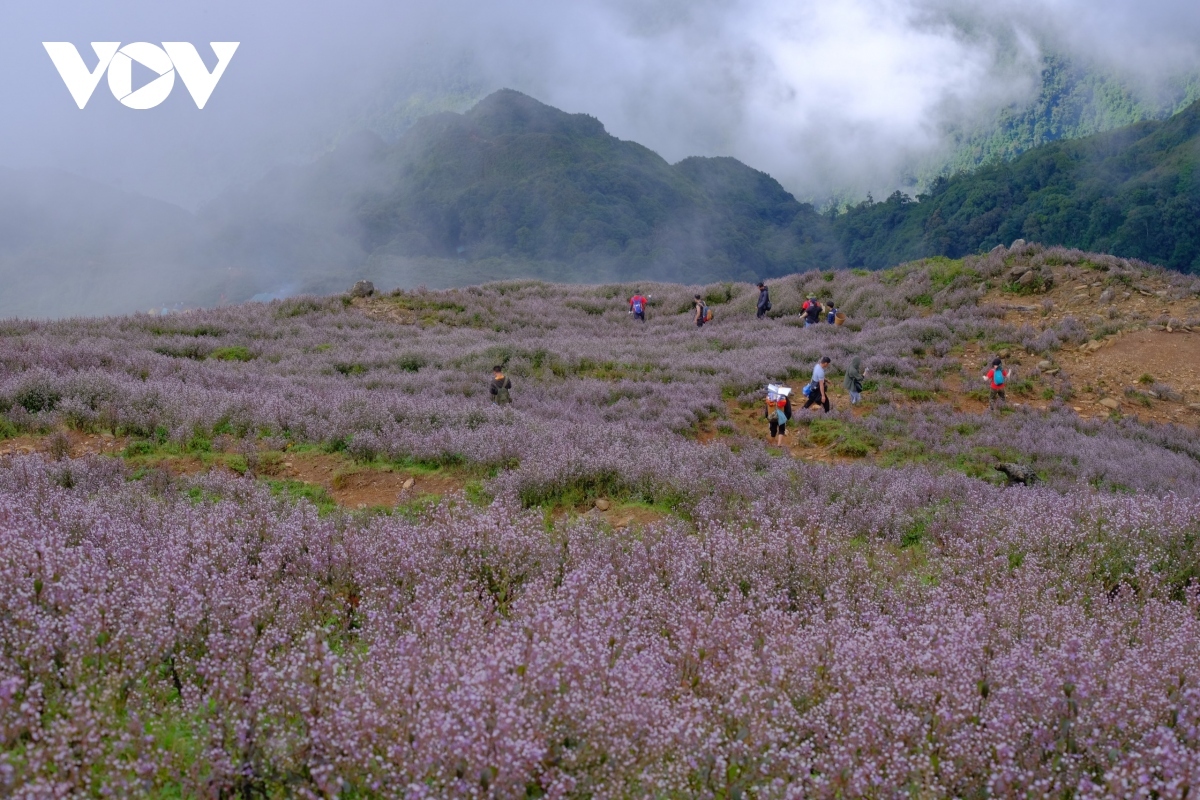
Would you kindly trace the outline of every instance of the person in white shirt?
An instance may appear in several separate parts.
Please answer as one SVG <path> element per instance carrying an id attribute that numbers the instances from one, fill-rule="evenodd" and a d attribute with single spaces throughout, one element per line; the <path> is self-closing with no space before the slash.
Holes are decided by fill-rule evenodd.
<path id="1" fill-rule="evenodd" d="M 831 363 L 831 359 L 826 356 L 821 358 L 819 362 L 814 368 L 807 399 L 803 409 L 807 409 L 814 405 L 820 405 L 825 413 L 830 412 L 830 402 L 828 392 L 828 382 L 826 376 L 826 372 Z"/>

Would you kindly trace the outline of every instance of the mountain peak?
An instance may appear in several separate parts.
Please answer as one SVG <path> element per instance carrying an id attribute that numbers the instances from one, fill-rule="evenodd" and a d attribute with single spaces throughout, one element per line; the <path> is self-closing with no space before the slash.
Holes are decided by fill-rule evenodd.
<path id="1" fill-rule="evenodd" d="M 540 102 L 520 92 L 509 89 L 501 89 L 480 100 L 475 106 L 463 115 L 480 133 L 490 137 L 538 133 L 558 135 L 595 137 L 608 135 L 604 127 L 595 117 L 584 114 L 571 114 Z"/>

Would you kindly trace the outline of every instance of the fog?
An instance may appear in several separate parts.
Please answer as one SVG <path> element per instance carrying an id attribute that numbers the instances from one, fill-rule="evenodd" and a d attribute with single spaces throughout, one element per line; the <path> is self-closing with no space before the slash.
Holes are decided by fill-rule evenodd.
<path id="1" fill-rule="evenodd" d="M 1196 69 L 1200 59 L 1200 5 L 1184 1 L 1062 0 L 842 0 L 836 4 L 807 0 L 613 0 L 409 3 L 380 0 L 344 3 L 280 2 L 238 3 L 78 2 L 25 3 L 7 10 L 0 38 L 0 101 L 8 111 L 0 137 L 0 164 L 12 167 L 52 166 L 193 208 L 232 182 L 252 180 L 273 162 L 311 158 L 380 108 L 444 90 L 448 71 L 478 91 L 510 86 L 560 108 L 596 115 L 615 135 L 639 141 L 674 161 L 689 155 L 730 155 L 770 173 L 799 195 L 815 196 L 849 187 L 887 188 L 916 157 L 941 148 L 946 130 L 1030 97 L 1036 88 L 1041 56 L 1047 47 L 1096 63 L 1148 86 Z M 207 107 L 199 112 L 180 87 L 157 109 L 136 113 L 117 104 L 102 82 L 85 111 L 75 108 L 40 42 L 72 41 L 92 61 L 88 41 L 192 41 L 212 67 L 207 41 L 243 42 Z"/>
<path id="2" fill-rule="evenodd" d="M 463 108 L 492 89 L 510 86 L 567 111 L 591 113 L 620 138 L 636 140 L 674 161 L 690 155 L 730 155 L 777 178 L 798 197 L 818 201 L 882 192 L 910 183 L 915 166 L 945 151 L 953 133 L 991 118 L 1003 107 L 1027 102 L 1037 91 L 1042 56 L 1053 51 L 1096 66 L 1153 95 L 1200 68 L 1200 5 L 1184 0 L 990 0 L 608 0 L 422 3 L 368 0 L 334 3 L 270 0 L 253 3 L 54 0 L 6 6 L 0 28 L 0 168 L 55 170 L 196 212 L 233 186 L 251 185 L 276 164 L 310 161 L 361 127 L 393 139 L 421 112 Z M 41 42 L 72 41 L 92 68 L 91 41 L 193 41 L 210 69 L 216 63 L 208 41 L 242 43 L 205 109 L 199 111 L 181 85 L 157 108 L 138 112 L 121 106 L 102 81 L 84 110 L 77 109 Z"/>

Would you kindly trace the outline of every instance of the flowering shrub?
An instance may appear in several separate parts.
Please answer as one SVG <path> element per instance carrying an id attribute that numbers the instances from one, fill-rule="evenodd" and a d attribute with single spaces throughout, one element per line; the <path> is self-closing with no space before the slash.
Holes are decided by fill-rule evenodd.
<path id="1" fill-rule="evenodd" d="M 1200 504 L 1180 498 L 996 488 L 964 478 L 913 471 L 743 464 L 735 478 L 722 463 L 701 471 L 713 492 L 687 503 L 693 520 L 622 533 L 585 520 L 548 532 L 504 494 L 489 509 L 444 505 L 415 522 L 398 517 L 319 517 L 309 504 L 289 505 L 248 481 L 210 475 L 165 493 L 147 480 L 130 482 L 113 460 L 46 463 L 26 457 L 0 470 L 0 709 L 0 780 L 7 794 L 208 794 L 446 796 L 819 796 L 927 794 L 1127 794 L 1141 788 L 1179 798 L 1200 780 L 1200 693 L 1191 683 L 1200 668 L 1200 601 L 1194 589 Z"/>
<path id="2" fill-rule="evenodd" d="M 71 428 L 129 435 L 129 453 L 173 446 L 256 456 L 260 446 L 319 445 L 357 457 L 473 469 L 484 490 L 391 514 L 332 512 L 225 473 L 179 478 L 160 470 L 131 472 L 119 458 L 69 459 L 70 441 L 58 435 L 50 461 L 35 456 L 0 459 L 0 794 L 22 796 L 748 797 L 1146 795 L 1181 798 L 1200 788 L 1200 550 L 1200 437 L 1185 427 L 1081 419 L 1060 407 L 983 416 L 956 412 L 946 402 L 954 381 L 978 386 L 978 374 L 953 356 L 964 341 L 1035 343 L 978 302 L 978 283 L 1008 275 L 1015 259 L 1079 259 L 1032 246 L 960 262 L 935 261 L 882 274 L 806 273 L 773 284 L 774 322 L 754 319 L 756 293 L 743 286 L 700 287 L 719 312 L 714 323 L 696 330 L 685 313 L 696 287 L 638 285 L 652 299 L 646 324 L 628 318 L 630 286 L 564 287 L 526 281 L 383 297 L 369 315 L 339 299 L 305 298 L 176 316 L 5 322 L 0 328 L 0 436 Z M 702 433 L 776 379 L 800 386 L 822 354 L 839 365 L 859 355 L 881 403 L 868 414 L 802 417 L 796 433 L 848 460 L 872 453 L 882 465 L 822 466 L 780 457 L 745 436 L 701 444 Z M 615 529 L 598 516 L 551 518 L 545 506 L 583 508 L 600 497 L 655 508 L 657 522 Z M 838 301 L 853 325 L 799 327 L 793 314 L 807 293 Z M 1002 488 L 996 463 L 1020 459 L 1038 474 L 1040 486 Z M 492 405 L 485 387 L 496 363 L 513 379 L 513 404 Z M 1073 319 L 1035 345 L 1081 340 L 1088 328 Z"/>

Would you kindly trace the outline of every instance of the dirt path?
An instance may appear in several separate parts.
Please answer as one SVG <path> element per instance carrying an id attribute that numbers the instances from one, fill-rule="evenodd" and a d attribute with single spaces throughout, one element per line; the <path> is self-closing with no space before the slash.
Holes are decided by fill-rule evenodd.
<path id="1" fill-rule="evenodd" d="M 783 449 L 788 455 L 801 460 L 832 464 L 852 463 L 862 460 L 840 455 L 834 452 L 834 445 L 818 445 L 808 439 L 804 427 L 795 421 L 803 415 L 822 412 L 804 411 L 796 406 L 793 421 L 789 426 Z M 734 400 L 727 400 L 726 405 L 727 416 L 738 435 L 760 440 L 775 448 L 774 441 L 769 439 L 769 426 L 763 410 L 758 407 L 744 408 Z M 865 412 L 862 408 L 850 406 L 848 397 L 844 396 L 833 400 L 842 400 L 841 407 L 857 418 Z M 714 435 L 712 440 L 720 438 L 718 433 Z"/>
<path id="2" fill-rule="evenodd" d="M 620 530 L 632 527 L 645 527 L 666 519 L 668 515 L 655 509 L 643 506 L 619 504 L 602 497 L 589 509 L 572 509 L 560 507 L 549 513 L 556 523 L 561 523 L 575 516 L 602 520 L 614 529 Z"/>
<path id="3" fill-rule="evenodd" d="M 78 458 L 88 455 L 115 455 L 120 453 L 128 444 L 128 437 L 116 437 L 109 433 L 97 434 L 89 434 L 76 431 L 64 431 L 60 434 L 66 443 L 65 451 L 55 454 Z M 0 440 L 0 456 L 39 453 L 51 453 L 57 446 L 54 440 L 55 435 L 25 435 L 5 440 Z"/>

